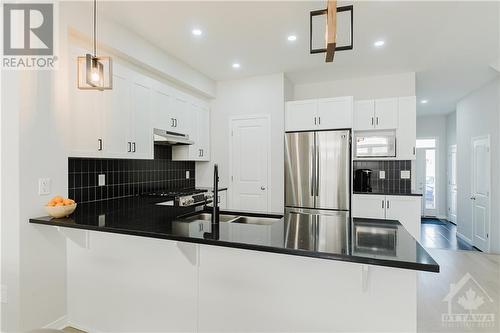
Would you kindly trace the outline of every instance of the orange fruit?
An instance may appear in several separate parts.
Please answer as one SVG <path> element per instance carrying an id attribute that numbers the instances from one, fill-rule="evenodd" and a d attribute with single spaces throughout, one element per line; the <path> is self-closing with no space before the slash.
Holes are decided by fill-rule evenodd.
<path id="1" fill-rule="evenodd" d="M 75 202 L 73 200 L 69 199 L 65 199 L 64 198 L 63 203 L 65 206 L 71 205 Z"/>
<path id="2" fill-rule="evenodd" d="M 62 203 L 64 199 L 64 198 L 60 196 L 56 196 L 52 198 L 51 201 L 57 203 Z"/>

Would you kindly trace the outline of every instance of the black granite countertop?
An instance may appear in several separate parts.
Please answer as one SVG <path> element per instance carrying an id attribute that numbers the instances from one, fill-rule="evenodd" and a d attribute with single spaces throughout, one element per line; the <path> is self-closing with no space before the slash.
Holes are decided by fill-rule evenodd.
<path id="1" fill-rule="evenodd" d="M 384 192 L 362 192 L 354 191 L 353 194 L 379 195 L 401 196 L 422 196 L 422 194 L 418 193 L 402 193 Z"/>
<path id="2" fill-rule="evenodd" d="M 133 197 L 79 205 L 74 214 L 67 218 L 57 219 L 49 217 L 30 218 L 30 223 L 122 234 L 181 241 L 244 249 L 351 262 L 433 272 L 439 272 L 439 266 L 425 250 L 398 221 L 365 219 L 355 219 L 342 222 L 333 222 L 326 225 L 320 223 L 313 225 L 298 225 L 297 220 L 278 214 L 264 214 L 220 211 L 224 214 L 252 216 L 262 218 L 263 223 L 251 224 L 221 221 L 219 239 L 205 239 L 203 235 L 211 229 L 210 219 L 204 221 L 192 218 L 203 208 L 162 206 L 155 204 L 163 200 L 158 198 Z"/>

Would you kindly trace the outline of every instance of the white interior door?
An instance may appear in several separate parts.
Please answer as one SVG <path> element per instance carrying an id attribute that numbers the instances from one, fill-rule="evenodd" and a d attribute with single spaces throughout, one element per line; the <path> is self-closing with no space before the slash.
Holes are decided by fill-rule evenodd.
<path id="1" fill-rule="evenodd" d="M 448 220 L 456 224 L 457 222 L 457 192 L 456 169 L 456 155 L 457 149 L 456 145 L 450 145 L 448 152 L 448 212 Z"/>
<path id="2" fill-rule="evenodd" d="M 489 252 L 490 208 L 490 146 L 489 137 L 484 137 L 480 138 L 473 138 L 472 143 L 473 156 L 472 167 L 472 192 L 471 196 L 473 225 L 473 245 L 485 252 Z"/>
<path id="3" fill-rule="evenodd" d="M 269 149 L 270 135 L 269 118 L 264 116 L 262 117 L 254 117 L 231 119 L 231 150 L 230 154 L 231 162 L 231 208 L 235 209 L 253 211 L 262 211 L 264 212 L 268 210 L 269 183 Z"/>

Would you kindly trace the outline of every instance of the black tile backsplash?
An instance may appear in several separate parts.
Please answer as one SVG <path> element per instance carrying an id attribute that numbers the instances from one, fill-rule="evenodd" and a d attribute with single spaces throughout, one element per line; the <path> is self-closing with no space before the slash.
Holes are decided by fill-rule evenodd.
<path id="1" fill-rule="evenodd" d="M 367 169 L 372 170 L 371 182 L 370 183 L 373 193 L 394 194 L 411 194 L 411 179 L 401 179 L 400 172 L 406 170 L 411 172 L 411 160 L 401 160 L 399 161 L 353 161 L 353 174 L 355 174 L 355 170 L 360 169 Z M 385 171 L 385 179 L 380 179 L 379 174 L 381 170 Z"/>
<path id="2" fill-rule="evenodd" d="M 155 160 L 123 159 L 72 158 L 68 158 L 68 197 L 73 199 L 78 203 L 97 201 L 134 196 L 144 193 L 159 190 L 177 190 L 195 187 L 195 163 L 191 161 L 171 161 L 171 147 L 161 148 L 155 148 Z M 98 186 L 98 174 L 105 174 L 105 186 Z M 186 180 L 186 171 L 190 171 L 190 178 Z"/>

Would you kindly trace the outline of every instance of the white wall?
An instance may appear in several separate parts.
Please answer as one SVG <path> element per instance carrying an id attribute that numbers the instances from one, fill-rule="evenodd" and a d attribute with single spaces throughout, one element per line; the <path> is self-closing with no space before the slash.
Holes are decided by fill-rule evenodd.
<path id="1" fill-rule="evenodd" d="M 437 150 L 438 158 L 437 163 L 438 173 L 436 181 L 437 182 L 436 186 L 437 194 L 436 198 L 437 208 L 437 216 L 440 218 L 446 218 L 447 214 L 447 175 L 446 171 L 447 167 L 447 135 L 446 129 L 447 125 L 446 120 L 446 116 L 442 115 L 437 116 L 429 116 L 417 117 L 417 139 L 422 138 L 437 138 L 438 145 Z"/>
<path id="2" fill-rule="evenodd" d="M 415 96 L 415 73 L 412 72 L 398 74 L 378 76 L 331 81 L 302 84 L 296 84 L 294 88 L 294 99 L 297 100 L 315 98 L 320 98 L 346 96 L 354 96 L 355 100 L 403 96 Z"/>
<path id="3" fill-rule="evenodd" d="M 280 73 L 271 75 L 255 77 L 240 80 L 217 82 L 217 98 L 211 103 L 211 163 L 196 163 L 196 181 L 198 186 L 210 186 L 213 180 L 212 175 L 213 163 L 218 163 L 221 185 L 227 185 L 229 189 L 228 195 L 231 196 L 231 184 L 229 180 L 229 161 L 230 121 L 231 117 L 239 115 L 269 115 L 271 119 L 271 177 L 270 188 L 271 203 L 268 211 L 277 212 L 282 212 L 284 208 L 283 196 L 284 190 L 284 153 L 283 149 L 284 115 L 284 75 Z"/>
<path id="4" fill-rule="evenodd" d="M 457 172 L 458 202 L 457 206 L 458 232 L 467 238 L 472 239 L 472 206 L 470 201 L 471 187 L 471 163 L 472 157 L 471 146 L 472 138 L 490 134 L 491 150 L 491 229 L 490 235 L 491 252 L 500 253 L 500 182 L 499 174 L 500 166 L 500 79 L 497 79 L 465 97 L 457 105 L 456 111 L 457 123 Z"/>

